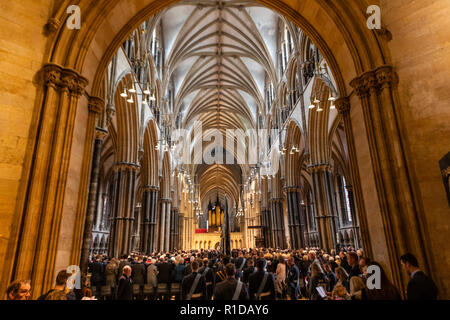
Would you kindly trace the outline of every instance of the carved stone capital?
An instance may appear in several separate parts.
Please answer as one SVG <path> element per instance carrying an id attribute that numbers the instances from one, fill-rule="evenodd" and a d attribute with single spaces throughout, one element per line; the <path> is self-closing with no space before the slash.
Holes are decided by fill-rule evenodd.
<path id="1" fill-rule="evenodd" d="M 89 111 L 94 113 L 99 114 L 104 110 L 105 104 L 104 100 L 98 97 L 89 97 L 88 107 Z"/>
<path id="2" fill-rule="evenodd" d="M 378 83 L 381 88 L 387 88 L 394 87 L 398 82 L 398 77 L 391 66 L 383 66 L 376 69 L 375 72 L 377 80 Z"/>
<path id="3" fill-rule="evenodd" d="M 107 130 L 102 128 L 96 127 L 95 134 L 95 138 L 96 140 L 100 140 L 104 141 L 104 140 L 108 135 L 109 134 Z"/>
<path id="4" fill-rule="evenodd" d="M 308 169 L 312 172 L 310 173 L 322 172 L 329 171 L 327 172 L 332 172 L 333 168 L 331 164 L 327 163 L 323 163 L 321 164 L 316 164 L 308 166 Z"/>
<path id="5" fill-rule="evenodd" d="M 68 91 L 70 94 L 78 97 L 82 95 L 85 89 L 88 84 L 88 80 L 82 76 L 76 71 L 72 69 L 62 67 L 53 63 L 45 64 L 42 70 L 43 76 L 43 85 L 47 87 L 51 87 L 56 90 L 64 91 Z"/>
<path id="6" fill-rule="evenodd" d="M 392 66 L 386 65 L 364 73 L 359 76 L 350 82 L 350 85 L 354 88 L 356 92 L 359 97 L 365 97 L 371 94 L 376 94 L 381 89 L 392 87 L 397 84 L 398 78 Z"/>
<path id="7" fill-rule="evenodd" d="M 122 162 L 117 164 L 113 167 L 114 172 L 125 171 L 130 171 L 139 172 L 141 167 L 139 165 L 132 163 L 126 163 Z"/>
<path id="8" fill-rule="evenodd" d="M 348 97 L 343 97 L 345 98 L 340 98 L 336 99 L 335 104 L 335 105 L 337 109 L 340 114 L 345 114 L 350 112 L 350 101 Z"/>
<path id="9" fill-rule="evenodd" d="M 44 66 L 43 71 L 43 82 L 44 86 L 51 87 L 55 89 L 57 89 L 61 81 L 61 68 L 58 66 L 51 64 L 49 64 Z"/>
<path id="10" fill-rule="evenodd" d="M 143 192 L 157 192 L 161 189 L 157 186 L 153 186 L 147 185 L 142 187 Z"/>

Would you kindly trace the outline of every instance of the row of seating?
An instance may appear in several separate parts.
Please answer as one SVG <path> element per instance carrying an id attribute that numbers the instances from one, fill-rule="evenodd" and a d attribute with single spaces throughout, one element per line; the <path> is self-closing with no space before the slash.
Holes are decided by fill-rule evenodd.
<path id="1" fill-rule="evenodd" d="M 146 298 L 155 297 L 160 298 L 163 296 L 169 296 L 175 299 L 179 299 L 181 294 L 181 285 L 178 283 L 167 284 L 165 283 L 161 283 L 155 288 L 150 285 L 144 285 L 141 292 L 141 286 L 137 284 L 133 285 L 133 294 L 135 298 Z M 98 295 L 96 286 L 91 288 L 93 295 L 98 298 L 109 299 L 113 298 L 115 294 L 115 289 L 109 286 L 102 286 Z"/>

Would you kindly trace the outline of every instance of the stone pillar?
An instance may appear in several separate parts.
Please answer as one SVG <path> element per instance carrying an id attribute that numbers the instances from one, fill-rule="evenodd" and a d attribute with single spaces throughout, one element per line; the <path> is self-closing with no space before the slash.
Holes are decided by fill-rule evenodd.
<path id="1" fill-rule="evenodd" d="M 167 202 L 162 199 L 160 199 L 159 206 L 159 225 L 158 230 L 159 230 L 158 234 L 159 242 L 158 251 L 164 251 L 165 231 L 165 221 L 166 217 L 165 213 L 166 207 Z"/>
<path id="2" fill-rule="evenodd" d="M 117 258 L 125 254 L 129 254 L 131 249 L 131 244 L 132 228 L 134 219 L 134 215 L 136 186 L 136 177 L 139 170 L 140 166 L 130 163 L 119 163 L 114 168 L 113 212 L 110 236 L 109 256 Z"/>
<path id="3" fill-rule="evenodd" d="M 170 234 L 171 226 L 171 199 L 160 199 L 160 219 L 159 236 L 160 240 L 159 245 L 159 250 L 166 252 L 170 250 L 170 238 L 171 232 Z"/>
<path id="4" fill-rule="evenodd" d="M 287 208 L 288 212 L 288 225 L 290 237 L 290 247 L 293 249 L 299 249 L 304 247 L 304 235 L 303 214 L 302 209 L 300 205 L 299 188 L 295 187 L 288 187 L 286 189 Z"/>
<path id="5" fill-rule="evenodd" d="M 285 240 L 284 231 L 283 208 L 283 198 L 274 198 L 270 199 L 272 211 L 271 209 L 271 222 L 272 228 L 273 248 L 282 248 L 282 249 L 286 247 Z"/>
<path id="6" fill-rule="evenodd" d="M 182 250 L 185 249 L 185 242 L 186 244 L 185 238 L 184 231 L 183 233 L 184 227 L 184 222 L 185 218 L 184 217 L 184 213 L 179 213 L 178 220 L 179 221 L 178 226 L 178 238 L 177 247 Z"/>
<path id="7" fill-rule="evenodd" d="M 318 228 L 321 248 L 329 252 L 332 249 L 336 249 L 337 240 L 336 239 L 336 227 L 337 211 L 335 205 L 334 196 L 335 194 L 334 189 L 333 178 L 330 165 L 326 164 L 322 164 L 320 165 L 314 165 L 310 167 L 312 172 L 313 184 L 316 208 L 316 217 Z"/>
<path id="8" fill-rule="evenodd" d="M 142 216 L 141 239 L 141 246 L 140 244 L 141 251 L 147 254 L 151 254 L 155 249 L 155 244 L 156 240 L 155 236 L 156 228 L 157 207 L 158 195 L 158 187 L 148 186 L 144 188 L 142 199 Z"/>
<path id="9" fill-rule="evenodd" d="M 179 224 L 179 217 L 178 208 L 172 208 L 171 211 L 171 222 L 170 235 L 171 233 L 170 242 L 170 249 L 179 249 L 178 241 L 178 237 L 179 233 L 178 234 Z"/>
<path id="10" fill-rule="evenodd" d="M 81 269 L 82 273 L 86 273 L 87 271 L 89 255 L 92 245 L 92 230 L 94 226 L 94 217 L 98 207 L 98 202 L 99 196 L 98 192 L 99 188 L 99 181 L 100 163 L 103 141 L 107 134 L 106 130 L 97 127 L 96 132 L 96 138 L 94 142 L 91 174 L 88 197 L 88 204 L 84 227 L 83 242 L 81 252 Z M 97 98 L 90 98 L 90 108 L 98 110 L 102 109 L 104 104 L 102 100 Z"/>
<path id="11" fill-rule="evenodd" d="M 350 103 L 348 98 L 340 98 L 335 101 L 336 107 L 344 122 L 344 127 L 349 153 L 350 169 L 352 184 L 351 188 L 347 190 L 351 199 L 350 204 L 353 223 L 357 223 L 357 227 L 355 229 L 355 239 L 358 239 L 357 247 L 363 246 L 366 255 L 373 257 L 372 247 L 370 241 L 368 224 L 365 209 L 360 181 L 359 169 L 358 167 L 355 143 L 354 141 L 352 125 L 350 113 Z"/>
<path id="12" fill-rule="evenodd" d="M 171 201 L 172 200 L 168 199 L 166 205 L 166 210 L 165 212 L 166 216 L 165 233 L 164 252 L 165 250 L 166 252 L 171 250 L 170 244 L 171 228 L 172 216 L 171 205 Z"/>
<path id="13" fill-rule="evenodd" d="M 405 288 L 409 280 L 407 275 L 401 271 L 399 257 L 406 252 L 412 252 L 417 258 L 422 269 L 433 278 L 437 278 L 434 274 L 434 269 L 429 246 L 424 228 L 425 218 L 417 199 L 417 190 L 413 187 L 411 167 L 407 161 L 408 157 L 402 132 L 396 89 L 398 78 L 392 67 L 393 66 L 385 65 L 364 73 L 351 81 L 351 85 L 360 99 L 364 116 L 378 197 L 388 250 L 387 254 L 392 272 L 394 284 L 401 288 Z"/>
<path id="14" fill-rule="evenodd" d="M 273 246 L 272 235 L 272 226 L 270 214 L 270 210 L 266 208 L 262 208 L 261 211 L 261 217 L 263 229 L 264 245 L 267 249 L 268 248 Z"/>
<path id="15" fill-rule="evenodd" d="M 17 242 L 17 251 L 11 259 L 11 263 L 5 262 L 4 279 L 31 279 L 33 286 L 33 298 L 50 289 L 54 282 L 54 271 L 63 210 L 63 201 L 67 183 L 73 133 L 78 105 L 89 81 L 75 70 L 48 63 L 43 68 L 35 78 L 41 81 L 43 87 L 41 97 L 40 113 L 36 115 L 39 120 L 39 128 L 33 152 L 36 155 L 29 169 L 29 180 L 26 187 L 26 204 L 18 221 L 21 226 L 16 236 Z M 95 114 L 90 112 L 86 128 L 86 139 L 94 140 L 95 132 Z M 81 222 L 81 230 L 76 229 L 80 237 L 76 250 L 80 250 L 83 235 L 82 226 L 84 219 L 85 209 L 80 217 Z M 81 251 L 77 251 L 76 258 L 72 261 L 79 263 Z M 88 181 L 81 181 L 85 184 L 88 191 Z M 87 158 L 92 159 L 90 153 Z M 85 180 L 89 179 L 88 173 Z"/>

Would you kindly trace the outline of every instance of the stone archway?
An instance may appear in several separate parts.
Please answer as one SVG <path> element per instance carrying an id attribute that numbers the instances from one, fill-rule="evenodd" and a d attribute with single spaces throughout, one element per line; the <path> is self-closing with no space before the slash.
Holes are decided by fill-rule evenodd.
<path id="1" fill-rule="evenodd" d="M 84 216 L 83 194 L 87 186 L 95 119 L 103 105 L 98 98 L 101 76 L 112 56 L 129 32 L 147 17 L 177 1 L 147 0 L 105 1 L 82 1 L 78 3 L 85 14 L 84 28 L 75 34 L 64 27 L 65 9 L 70 1 L 64 1 L 52 21 L 50 39 L 46 57 L 47 64 L 42 70 L 42 85 L 37 96 L 39 130 L 33 152 L 29 157 L 29 164 L 36 154 L 43 155 L 32 162 L 26 190 L 19 200 L 17 215 L 21 218 L 13 228 L 6 255 L 17 257 L 12 263 L 6 258 L 3 275 L 6 284 L 12 278 L 32 278 L 36 293 L 47 289 L 52 285 L 54 272 L 47 272 L 69 264 L 78 264 L 80 250 L 78 242 L 82 228 L 78 218 L 68 237 L 73 239 L 68 248 L 58 241 L 72 219 L 74 206 L 78 217 Z M 280 1 L 260 0 L 259 2 L 281 13 L 301 27 L 323 52 L 334 74 L 341 99 L 336 105 L 343 116 L 351 151 L 352 177 L 362 223 L 362 233 L 369 235 L 363 241 L 366 248 L 390 270 L 396 284 L 401 285 L 406 279 L 399 273 L 398 253 L 413 247 L 420 260 L 425 262 L 425 269 L 430 269 L 431 259 L 427 254 L 425 236 L 414 221 L 423 221 L 414 202 L 414 191 L 409 189 L 407 165 L 403 157 L 393 157 L 395 148 L 402 142 L 395 125 L 396 116 L 391 113 L 396 103 L 389 95 L 394 88 L 395 76 L 386 61 L 386 43 L 380 42 L 376 35 L 365 28 L 364 24 L 354 24 L 354 17 L 361 17 L 362 9 L 358 3 L 347 7 L 338 1 Z M 80 180 L 75 197 L 66 197 L 66 188 L 73 180 Z M 373 158 L 373 163 L 360 163 L 355 144 L 362 147 L 357 151 Z M 368 116 L 376 103 L 387 105 L 385 113 L 376 112 L 373 118 Z M 83 160 L 71 158 L 73 144 L 83 151 Z M 390 158 L 395 158 L 398 163 L 391 166 L 403 169 L 393 173 L 390 167 L 381 166 Z M 405 229 L 418 232 L 405 233 L 401 221 L 414 224 Z M 384 133 L 380 124 L 385 122 L 393 134 Z M 351 112 L 350 105 L 363 107 L 363 112 Z M 63 113 L 57 118 L 54 105 L 62 106 Z M 370 233 L 369 223 L 377 230 L 387 230 L 380 233 Z M 374 83 L 383 88 L 380 96 L 375 91 Z M 394 233 L 404 241 L 394 245 Z M 396 189 L 395 181 L 400 181 L 401 192 Z M 84 129 L 87 133 L 81 138 L 77 135 Z M 369 172 L 366 177 L 359 175 L 359 171 Z M 406 194 L 404 198 L 395 198 L 397 194 Z M 370 190 L 376 189 L 381 200 Z M 349 96 L 353 86 L 357 93 Z M 81 171 L 81 177 L 70 176 Z M 388 137 L 394 137 L 395 142 L 388 142 Z M 22 239 L 22 234 L 28 234 L 27 239 Z M 374 177 L 374 171 L 381 175 Z M 363 191 L 361 184 L 367 186 Z M 55 143 L 49 143 L 56 137 Z"/>

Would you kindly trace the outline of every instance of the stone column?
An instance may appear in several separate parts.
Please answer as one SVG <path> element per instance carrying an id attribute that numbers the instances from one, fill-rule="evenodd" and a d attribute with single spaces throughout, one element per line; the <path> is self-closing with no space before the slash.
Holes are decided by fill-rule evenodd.
<path id="1" fill-rule="evenodd" d="M 160 246 L 159 250 L 166 252 L 170 250 L 171 220 L 171 199 L 160 199 L 160 230 L 159 234 L 160 240 Z"/>
<path id="2" fill-rule="evenodd" d="M 81 252 L 81 269 L 82 273 L 86 273 L 87 271 L 89 255 L 92 245 L 92 230 L 94 226 L 94 217 L 98 207 L 98 203 L 97 203 L 99 196 L 98 192 L 99 186 L 99 181 L 100 163 L 103 141 L 108 134 L 106 130 L 97 127 L 96 132 L 96 137 L 94 142 L 91 174 L 88 197 L 88 206 L 85 220 L 83 238 L 83 242 Z M 100 99 L 96 98 L 90 98 L 90 109 L 100 110 L 103 109 L 104 102 Z"/>
<path id="3" fill-rule="evenodd" d="M 114 168 L 113 211 L 112 222 L 110 236 L 109 256 L 117 258 L 125 254 L 129 254 L 131 249 L 131 245 L 132 227 L 134 219 L 134 215 L 136 186 L 136 178 L 137 174 L 140 169 L 140 166 L 132 163 L 119 163 Z"/>
<path id="4" fill-rule="evenodd" d="M 369 235 L 369 230 L 368 225 L 360 182 L 360 178 L 357 160 L 356 150 L 353 133 L 350 111 L 350 103 L 348 98 L 340 98 L 335 101 L 336 107 L 344 122 L 344 127 L 349 153 L 350 169 L 352 184 L 347 190 L 351 200 L 350 203 L 353 223 L 358 225 L 354 228 L 355 234 L 355 239 L 358 239 L 357 247 L 363 246 L 366 256 L 373 256 L 372 248 Z"/>
<path id="5" fill-rule="evenodd" d="M 159 228 L 158 226 L 159 232 L 158 231 L 159 242 L 158 251 L 164 251 L 165 233 L 165 226 L 166 214 L 165 216 L 166 206 L 167 202 L 162 199 L 160 199 L 159 206 Z"/>
<path id="6" fill-rule="evenodd" d="M 290 238 L 290 245 L 292 249 L 298 249 L 304 247 L 304 234 L 303 215 L 301 205 L 300 207 L 299 188 L 297 187 L 285 187 L 286 193 L 288 215 L 288 219 Z"/>
<path id="7" fill-rule="evenodd" d="M 271 219 L 272 229 L 273 247 L 286 248 L 285 241 L 284 232 L 283 209 L 283 198 L 273 198 L 270 199 L 272 211 L 271 209 Z"/>
<path id="8" fill-rule="evenodd" d="M 155 240 L 156 216 L 158 193 L 158 188 L 153 186 L 148 186 L 144 188 L 142 199 L 142 216 L 141 239 L 141 243 L 140 247 L 142 252 L 150 254 L 155 250 Z"/>
<path id="9" fill-rule="evenodd" d="M 263 228 L 264 245 L 266 248 L 273 247 L 272 234 L 272 230 L 271 215 L 270 211 L 266 208 L 262 208 L 261 211 L 262 224 Z"/>
<path id="10" fill-rule="evenodd" d="M 409 280 L 406 274 L 401 271 L 399 257 L 406 252 L 411 252 L 417 257 L 424 272 L 435 278 L 431 252 L 424 228 L 425 218 L 417 199 L 417 191 L 412 180 L 411 166 L 407 161 L 408 157 L 402 132 L 398 101 L 396 97 L 397 76 L 392 67 L 393 66 L 385 65 L 364 73 L 351 81 L 350 85 L 354 88 L 361 101 L 366 127 L 375 180 L 387 245 L 389 249 L 387 253 L 395 284 L 399 287 L 405 287 Z"/>
<path id="11" fill-rule="evenodd" d="M 176 248 L 178 249 L 177 243 L 178 231 L 178 208 L 171 208 L 171 212 L 170 213 L 171 217 L 170 230 L 170 238 L 169 247 L 171 250 Z"/>
<path id="12" fill-rule="evenodd" d="M 63 210 L 63 202 L 68 176 L 69 166 L 76 115 L 79 101 L 84 100 L 84 95 L 88 80 L 75 70 L 48 63 L 43 68 L 38 74 L 36 79 L 41 81 L 43 88 L 39 89 L 42 97 L 39 108 L 40 112 L 36 116 L 39 120 L 39 126 L 33 151 L 35 155 L 29 169 L 29 180 L 26 187 L 26 204 L 18 221 L 21 226 L 17 234 L 17 251 L 10 261 L 5 261 L 4 279 L 31 279 L 33 286 L 33 299 L 50 288 L 54 282 L 54 271 Z M 86 127 L 86 138 L 94 140 L 95 132 L 95 115 L 90 111 Z M 80 237 L 76 247 L 73 251 L 80 250 L 83 235 L 82 226 L 84 219 L 85 209 L 79 220 L 82 228 L 76 228 Z M 80 183 L 88 189 L 89 172 Z M 79 263 L 81 251 L 78 251 L 76 257 L 72 261 Z M 90 153 L 87 159 L 92 159 Z"/>
<path id="13" fill-rule="evenodd" d="M 310 167 L 312 172 L 313 184 L 316 208 L 316 217 L 318 228 L 321 248 L 329 252 L 332 249 L 336 249 L 337 240 L 336 239 L 336 225 L 337 213 L 335 205 L 334 196 L 335 194 L 332 174 L 330 165 L 326 164 L 322 164 L 318 165 L 314 165 Z"/>
<path id="14" fill-rule="evenodd" d="M 182 250 L 185 249 L 185 242 L 186 244 L 185 238 L 184 231 L 183 233 L 184 227 L 184 213 L 179 213 L 178 220 L 179 221 L 178 226 L 178 238 L 177 247 Z"/>
<path id="15" fill-rule="evenodd" d="M 170 244 L 171 228 L 172 218 L 171 203 L 171 199 L 168 199 L 166 205 L 166 210 L 165 212 L 166 216 L 165 233 L 165 237 L 164 248 L 166 252 L 170 250 L 171 250 Z"/>

